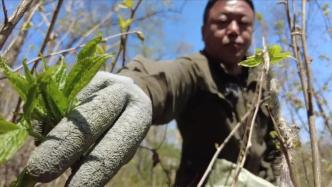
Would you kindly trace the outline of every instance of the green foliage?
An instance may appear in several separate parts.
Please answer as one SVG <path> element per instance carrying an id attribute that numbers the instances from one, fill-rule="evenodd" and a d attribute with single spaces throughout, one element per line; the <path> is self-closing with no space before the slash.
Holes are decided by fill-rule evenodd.
<path id="1" fill-rule="evenodd" d="M 5 62 L 6 61 L 2 58 L 0 58 L 0 69 L 7 77 L 11 85 L 16 91 L 24 102 L 27 98 L 26 95 L 26 90 L 28 90 L 29 86 L 28 82 L 23 76 L 12 71 Z"/>
<path id="2" fill-rule="evenodd" d="M 41 129 L 51 129 L 77 105 L 76 96 L 91 80 L 100 68 L 111 56 L 104 51 L 99 45 L 102 41 L 102 36 L 97 36 L 82 48 L 77 57 L 77 62 L 67 74 L 67 67 L 63 59 L 56 65 L 50 67 L 43 61 L 44 68 L 42 72 L 32 74 L 25 60 L 23 61 L 24 75 L 13 71 L 6 64 L 4 59 L 0 57 L 0 69 L 7 77 L 10 83 L 18 93 L 24 103 L 23 108 L 23 113 L 17 125 L 0 118 L 0 164 L 7 160 L 23 145 L 29 134 L 37 138 L 43 137 L 41 135 L 33 131 L 32 121 L 36 121 L 40 124 L 44 125 Z"/>
<path id="3" fill-rule="evenodd" d="M 269 47 L 268 46 L 268 51 L 270 58 L 270 62 L 271 64 L 275 64 L 278 62 L 291 57 L 290 53 L 288 52 L 282 52 L 282 50 L 281 46 L 277 45 L 273 45 Z M 255 67 L 263 63 L 263 53 L 262 49 L 256 49 L 256 53 L 252 56 L 250 56 L 245 60 L 240 62 L 239 65 L 251 68 L 251 67 Z"/>
<path id="4" fill-rule="evenodd" d="M 264 18 L 262 14 L 257 12 L 255 16 L 256 16 L 256 19 L 260 22 L 262 22 Z"/>
<path id="5" fill-rule="evenodd" d="M 121 4 L 130 9 L 133 7 L 133 0 L 123 0 L 123 2 Z"/>
<path id="6" fill-rule="evenodd" d="M 0 136 L 8 132 L 15 130 L 17 130 L 19 127 L 13 123 L 9 122 L 4 119 L 0 118 Z"/>
<path id="7" fill-rule="evenodd" d="M 279 136 L 277 132 L 275 131 L 271 131 L 269 134 L 271 138 L 272 142 L 271 142 L 275 148 L 276 150 L 280 150 L 280 142 L 278 140 L 278 136 Z"/>
<path id="8" fill-rule="evenodd" d="M 118 5 L 119 8 L 128 9 L 132 9 L 133 7 L 133 0 L 124 0 L 119 4 Z"/>
<path id="9" fill-rule="evenodd" d="M 125 32 L 128 27 L 129 27 L 133 20 L 129 18 L 130 19 L 125 20 L 122 16 L 119 15 L 119 24 L 121 31 L 121 32 Z"/>
<path id="10" fill-rule="evenodd" d="M 15 124 L 7 121 L 3 119 L 0 119 L 0 164 L 4 163 L 6 161 L 13 156 L 16 151 L 24 144 L 28 136 L 28 132 L 22 124 Z"/>
<path id="11" fill-rule="evenodd" d="M 328 3 L 325 3 L 321 8 L 323 12 L 324 16 L 328 17 L 330 12 L 330 7 Z"/>

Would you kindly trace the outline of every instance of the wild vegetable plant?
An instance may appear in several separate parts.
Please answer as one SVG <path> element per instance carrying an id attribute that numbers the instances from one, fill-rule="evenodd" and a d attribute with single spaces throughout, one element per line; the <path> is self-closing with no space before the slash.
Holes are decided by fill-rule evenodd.
<path id="1" fill-rule="evenodd" d="M 275 64 L 280 61 L 284 60 L 291 57 L 291 56 L 290 52 L 283 52 L 281 46 L 277 45 L 272 45 L 268 47 L 268 51 L 270 59 L 270 63 L 272 64 Z M 263 63 L 263 50 L 259 48 L 257 48 L 255 54 L 251 56 L 250 56 L 245 60 L 239 63 L 239 65 L 251 68 L 251 67 L 255 67 Z"/>
<path id="2" fill-rule="evenodd" d="M 77 94 L 88 84 L 100 68 L 112 55 L 106 53 L 103 48 L 99 45 L 103 40 L 101 36 L 97 36 L 86 44 L 80 51 L 77 56 L 76 62 L 69 72 L 63 57 L 58 64 L 49 67 L 43 60 L 43 71 L 36 73 L 31 73 L 27 64 L 23 60 L 24 75 L 14 71 L 7 65 L 5 59 L 0 58 L 0 70 L 4 73 L 11 85 L 19 95 L 23 102 L 23 113 L 19 114 L 19 119 L 17 123 L 10 122 L 0 117 L 0 164 L 2 164 L 14 155 L 26 141 L 29 135 L 42 142 L 43 135 L 52 129 L 59 121 L 73 110 L 73 108 L 79 104 L 76 98 Z M 42 131 L 36 131 L 35 123 L 41 125 Z"/>

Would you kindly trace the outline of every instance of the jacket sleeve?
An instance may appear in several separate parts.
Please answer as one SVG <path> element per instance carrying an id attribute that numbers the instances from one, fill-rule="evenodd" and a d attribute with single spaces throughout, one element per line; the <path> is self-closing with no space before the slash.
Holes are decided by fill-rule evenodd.
<path id="1" fill-rule="evenodd" d="M 155 62 L 141 56 L 137 56 L 133 61 L 127 64 L 124 68 L 120 70 L 118 74 L 130 77 L 140 86 L 151 99 L 153 107 L 153 124 L 163 124 L 168 122 L 177 117 L 181 111 L 182 111 L 191 95 L 195 92 L 199 75 L 199 68 L 193 61 L 188 58 L 180 58 L 171 62 Z"/>

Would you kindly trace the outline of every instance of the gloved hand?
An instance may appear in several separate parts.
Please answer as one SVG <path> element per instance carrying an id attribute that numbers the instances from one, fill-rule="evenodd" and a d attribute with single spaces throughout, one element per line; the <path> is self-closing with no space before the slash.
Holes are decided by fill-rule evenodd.
<path id="1" fill-rule="evenodd" d="M 126 164 L 132 157 L 140 143 L 144 138 L 151 123 L 152 117 L 152 108 L 151 101 L 147 95 L 129 78 L 104 72 L 99 72 L 84 90 L 78 96 L 80 103 L 66 118 L 62 119 L 58 125 L 47 134 L 46 140 L 41 143 L 31 155 L 26 168 L 27 172 L 35 180 L 42 182 L 48 182 L 54 179 L 63 173 L 66 169 L 75 164 L 75 168 L 66 184 L 69 186 L 103 186 L 112 178 L 122 165 Z"/>

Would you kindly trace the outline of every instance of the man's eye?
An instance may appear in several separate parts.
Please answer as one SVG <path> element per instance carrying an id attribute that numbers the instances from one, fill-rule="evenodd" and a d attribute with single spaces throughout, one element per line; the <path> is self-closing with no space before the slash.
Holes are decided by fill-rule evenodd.
<path id="1" fill-rule="evenodd" d="M 240 25 L 243 26 L 248 26 L 249 24 L 249 22 L 242 22 L 241 20 Z"/>
<path id="2" fill-rule="evenodd" d="M 222 14 L 223 15 L 220 15 L 218 22 L 221 23 L 227 23 L 228 21 L 228 19 L 226 15 Z"/>
<path id="3" fill-rule="evenodd" d="M 226 20 L 221 20 L 220 19 L 219 24 L 227 24 L 229 22 Z"/>
<path id="4" fill-rule="evenodd" d="M 246 26 L 251 24 L 251 22 L 245 17 L 243 17 L 239 22 L 241 25 Z"/>

